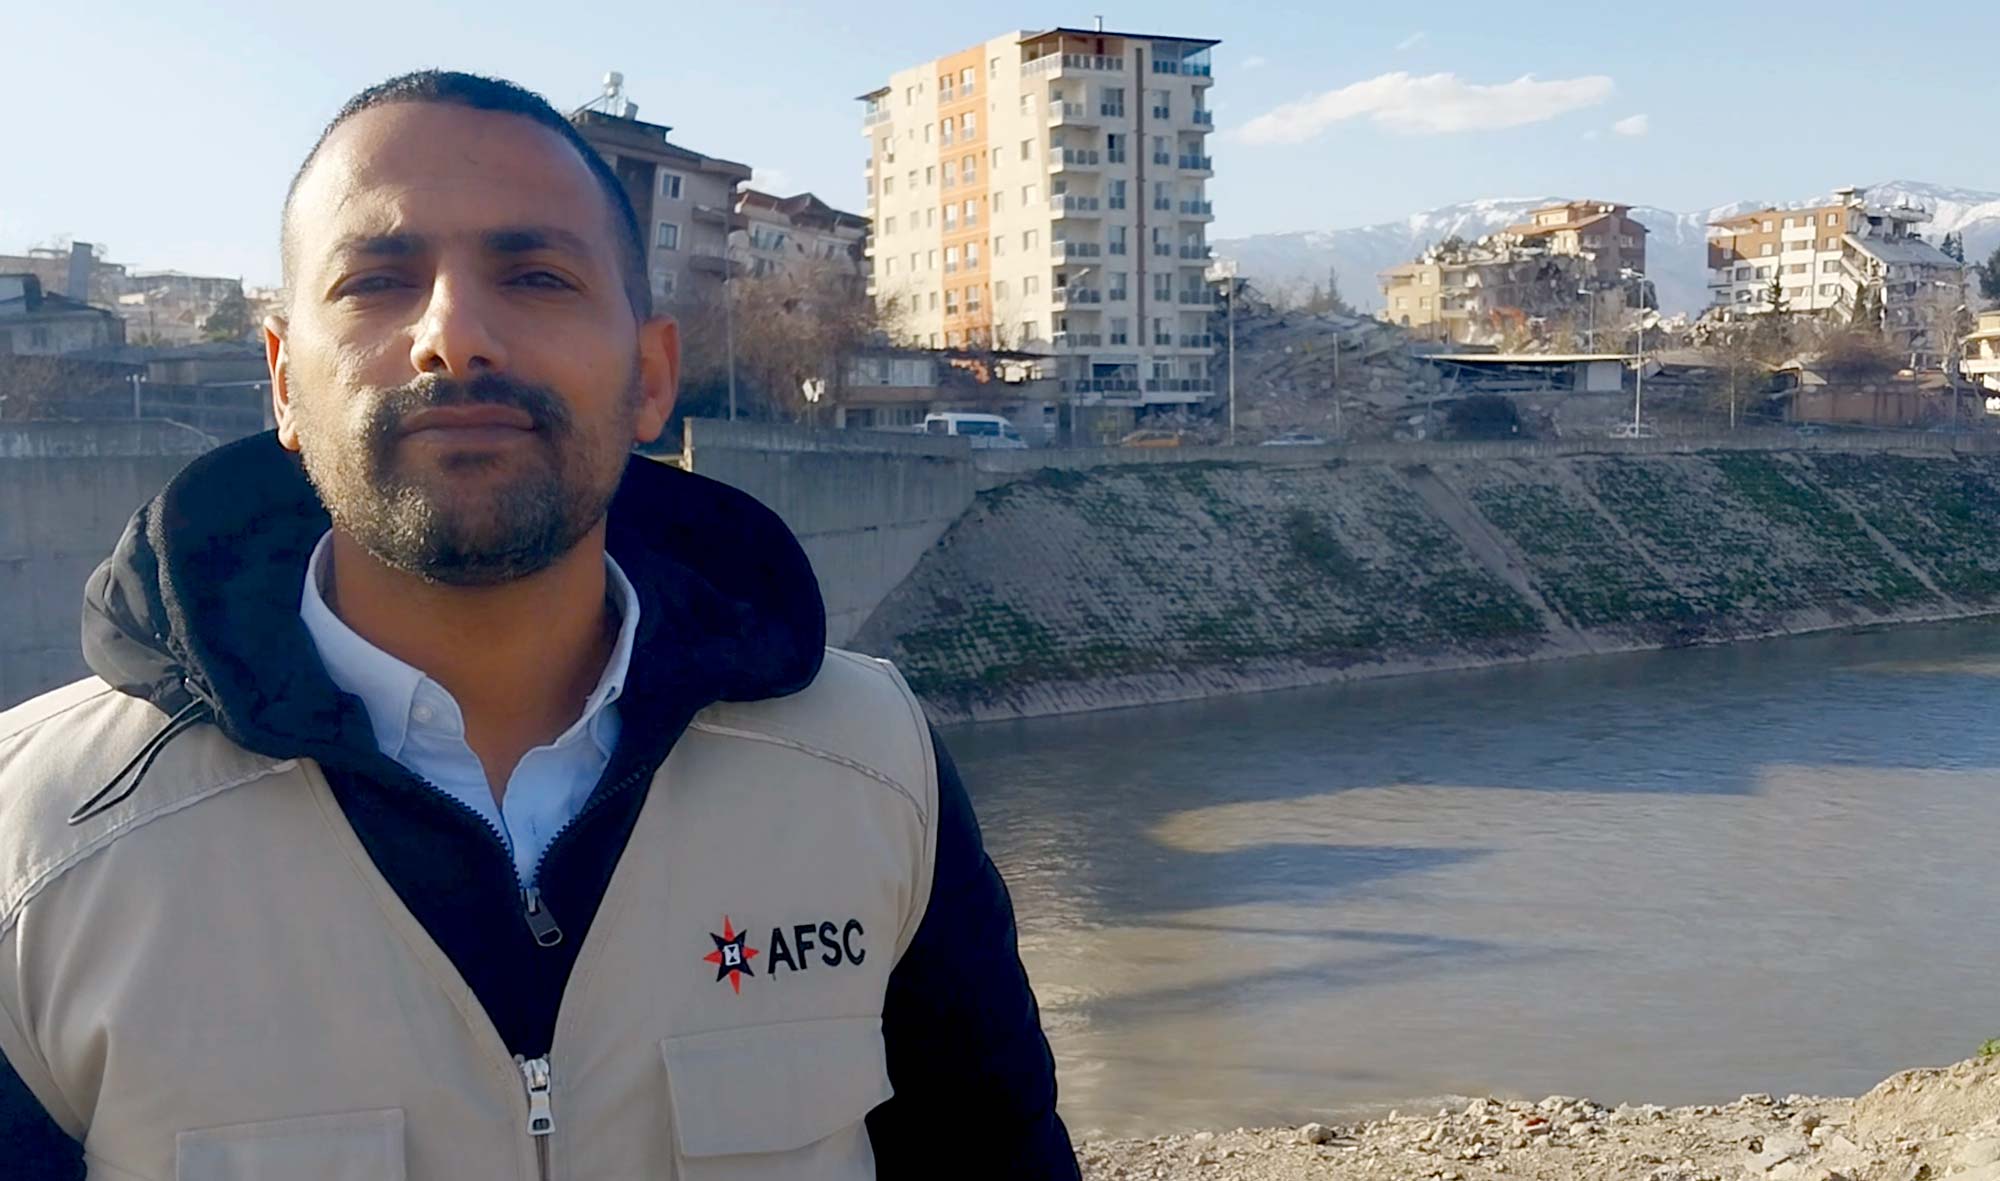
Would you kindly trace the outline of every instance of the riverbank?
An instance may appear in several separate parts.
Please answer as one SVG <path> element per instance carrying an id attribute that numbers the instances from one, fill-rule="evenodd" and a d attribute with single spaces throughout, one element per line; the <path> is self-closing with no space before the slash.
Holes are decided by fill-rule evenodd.
<path id="1" fill-rule="evenodd" d="M 1086 1143 L 1078 1146 L 1085 1181 L 1149 1178 L 1167 1181 L 1226 1178 L 1247 1181 L 1570 1181 L 1584 1178 L 1623 1181 L 2000 1181 L 2000 1059 L 1986 1056 L 1943 1068 L 1914 1070 L 1895 1075 L 1858 1099 L 1749 1095 L 1729 1104 L 1675 1108 L 1624 1105 L 1612 1109 L 1582 1098 L 1553 1097 L 1537 1102 L 1480 1099 L 1424 1116 L 1401 1115 L 1350 1125 L 1321 1125 Z"/>
<path id="2" fill-rule="evenodd" d="M 1285 465 L 1214 460 L 1046 469 L 984 491 L 862 628 L 856 646 L 894 657 L 941 722 L 1067 713 L 1373 677 L 1991 615 L 2000 606 L 2000 457 L 1982 454 L 1735 449 L 1686 452 L 1306 459 Z"/>

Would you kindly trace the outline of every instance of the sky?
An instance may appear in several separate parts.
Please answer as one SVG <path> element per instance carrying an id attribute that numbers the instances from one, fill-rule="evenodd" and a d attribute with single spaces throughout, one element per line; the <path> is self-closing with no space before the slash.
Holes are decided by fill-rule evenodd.
<path id="1" fill-rule="evenodd" d="M 1991 0 L 1934 0 L 1915 8 L 1833 0 L 1767 17 L 1763 5 L 1524 3 L 1146 3 L 974 5 L 597 0 L 559 5 L 525 0 L 344 0 L 335 4 L 203 3 L 198 0 L 0 1 L 9 53 L 8 99 L 0 105 L 0 254 L 71 237 L 106 244 L 112 261 L 276 283 L 278 211 L 292 172 L 326 120 L 352 92 L 404 70 L 438 65 L 510 77 L 567 110 L 592 99 L 606 70 L 621 70 L 641 118 L 670 125 L 680 145 L 754 165 L 759 187 L 812 191 L 841 208 L 863 210 L 860 95 L 899 70 L 1015 29 L 1073 26 L 1215 38 L 1213 237 L 1369 224 L 1476 197 L 1562 195 L 1695 210 L 1737 200 L 1782 201 L 1817 196 L 1837 186 L 1903 178 L 2000 193 L 2000 90 L 1979 63 L 2000 40 L 2000 5 Z"/>

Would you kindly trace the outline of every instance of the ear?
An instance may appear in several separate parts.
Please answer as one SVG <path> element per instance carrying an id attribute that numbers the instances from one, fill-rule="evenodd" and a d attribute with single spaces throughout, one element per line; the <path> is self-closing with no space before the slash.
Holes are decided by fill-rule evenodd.
<path id="1" fill-rule="evenodd" d="M 670 416 L 677 397 L 681 360 L 677 322 L 671 316 L 656 315 L 639 326 L 639 370 L 640 396 L 634 422 L 634 442 L 649 443 L 660 437 Z"/>
<path id="2" fill-rule="evenodd" d="M 288 324 L 284 318 L 277 316 L 265 317 L 262 328 L 271 382 L 273 412 L 281 445 L 294 452 L 300 449 L 297 419 L 289 385 L 289 359 L 285 341 Z"/>

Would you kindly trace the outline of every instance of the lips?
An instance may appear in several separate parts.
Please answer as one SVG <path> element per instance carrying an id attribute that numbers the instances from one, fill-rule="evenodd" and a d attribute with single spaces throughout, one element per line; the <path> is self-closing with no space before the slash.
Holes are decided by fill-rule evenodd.
<path id="1" fill-rule="evenodd" d="M 401 425 L 401 433 L 408 435 L 424 432 L 450 433 L 459 431 L 484 433 L 503 432 L 508 430 L 531 431 L 535 429 L 534 419 L 526 412 L 517 408 L 488 404 L 473 404 L 430 407 L 408 416 Z"/>

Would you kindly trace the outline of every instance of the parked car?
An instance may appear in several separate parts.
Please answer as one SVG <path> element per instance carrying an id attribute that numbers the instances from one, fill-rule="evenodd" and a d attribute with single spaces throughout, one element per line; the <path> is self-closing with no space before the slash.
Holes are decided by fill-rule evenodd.
<path id="1" fill-rule="evenodd" d="M 1126 435 L 1119 440 L 1119 447 L 1155 448 L 1178 447 L 1182 445 L 1182 432 L 1173 430 L 1155 429 L 1139 429 Z"/>
<path id="2" fill-rule="evenodd" d="M 1811 437 L 1825 435 L 1831 433 L 1830 428 L 1823 424 L 1815 423 L 1808 423 L 1796 426 L 1796 433 L 1801 436 Z"/>
<path id="3" fill-rule="evenodd" d="M 1642 422 L 1637 423 L 1621 422 L 1612 427 L 1608 434 L 1610 438 L 1627 439 L 1650 438 L 1658 437 L 1659 432 L 1653 424 Z"/>
<path id="4" fill-rule="evenodd" d="M 921 433 L 934 436 L 958 436 L 968 438 L 973 449 L 1013 450 L 1027 449 L 1028 445 L 1010 421 L 1000 415 L 956 412 L 927 414 L 922 424 Z"/>
<path id="5" fill-rule="evenodd" d="M 1318 446 L 1327 445 L 1327 440 L 1322 437 L 1303 432 L 1291 431 L 1279 435 L 1258 444 L 1265 447 L 1280 446 Z"/>

